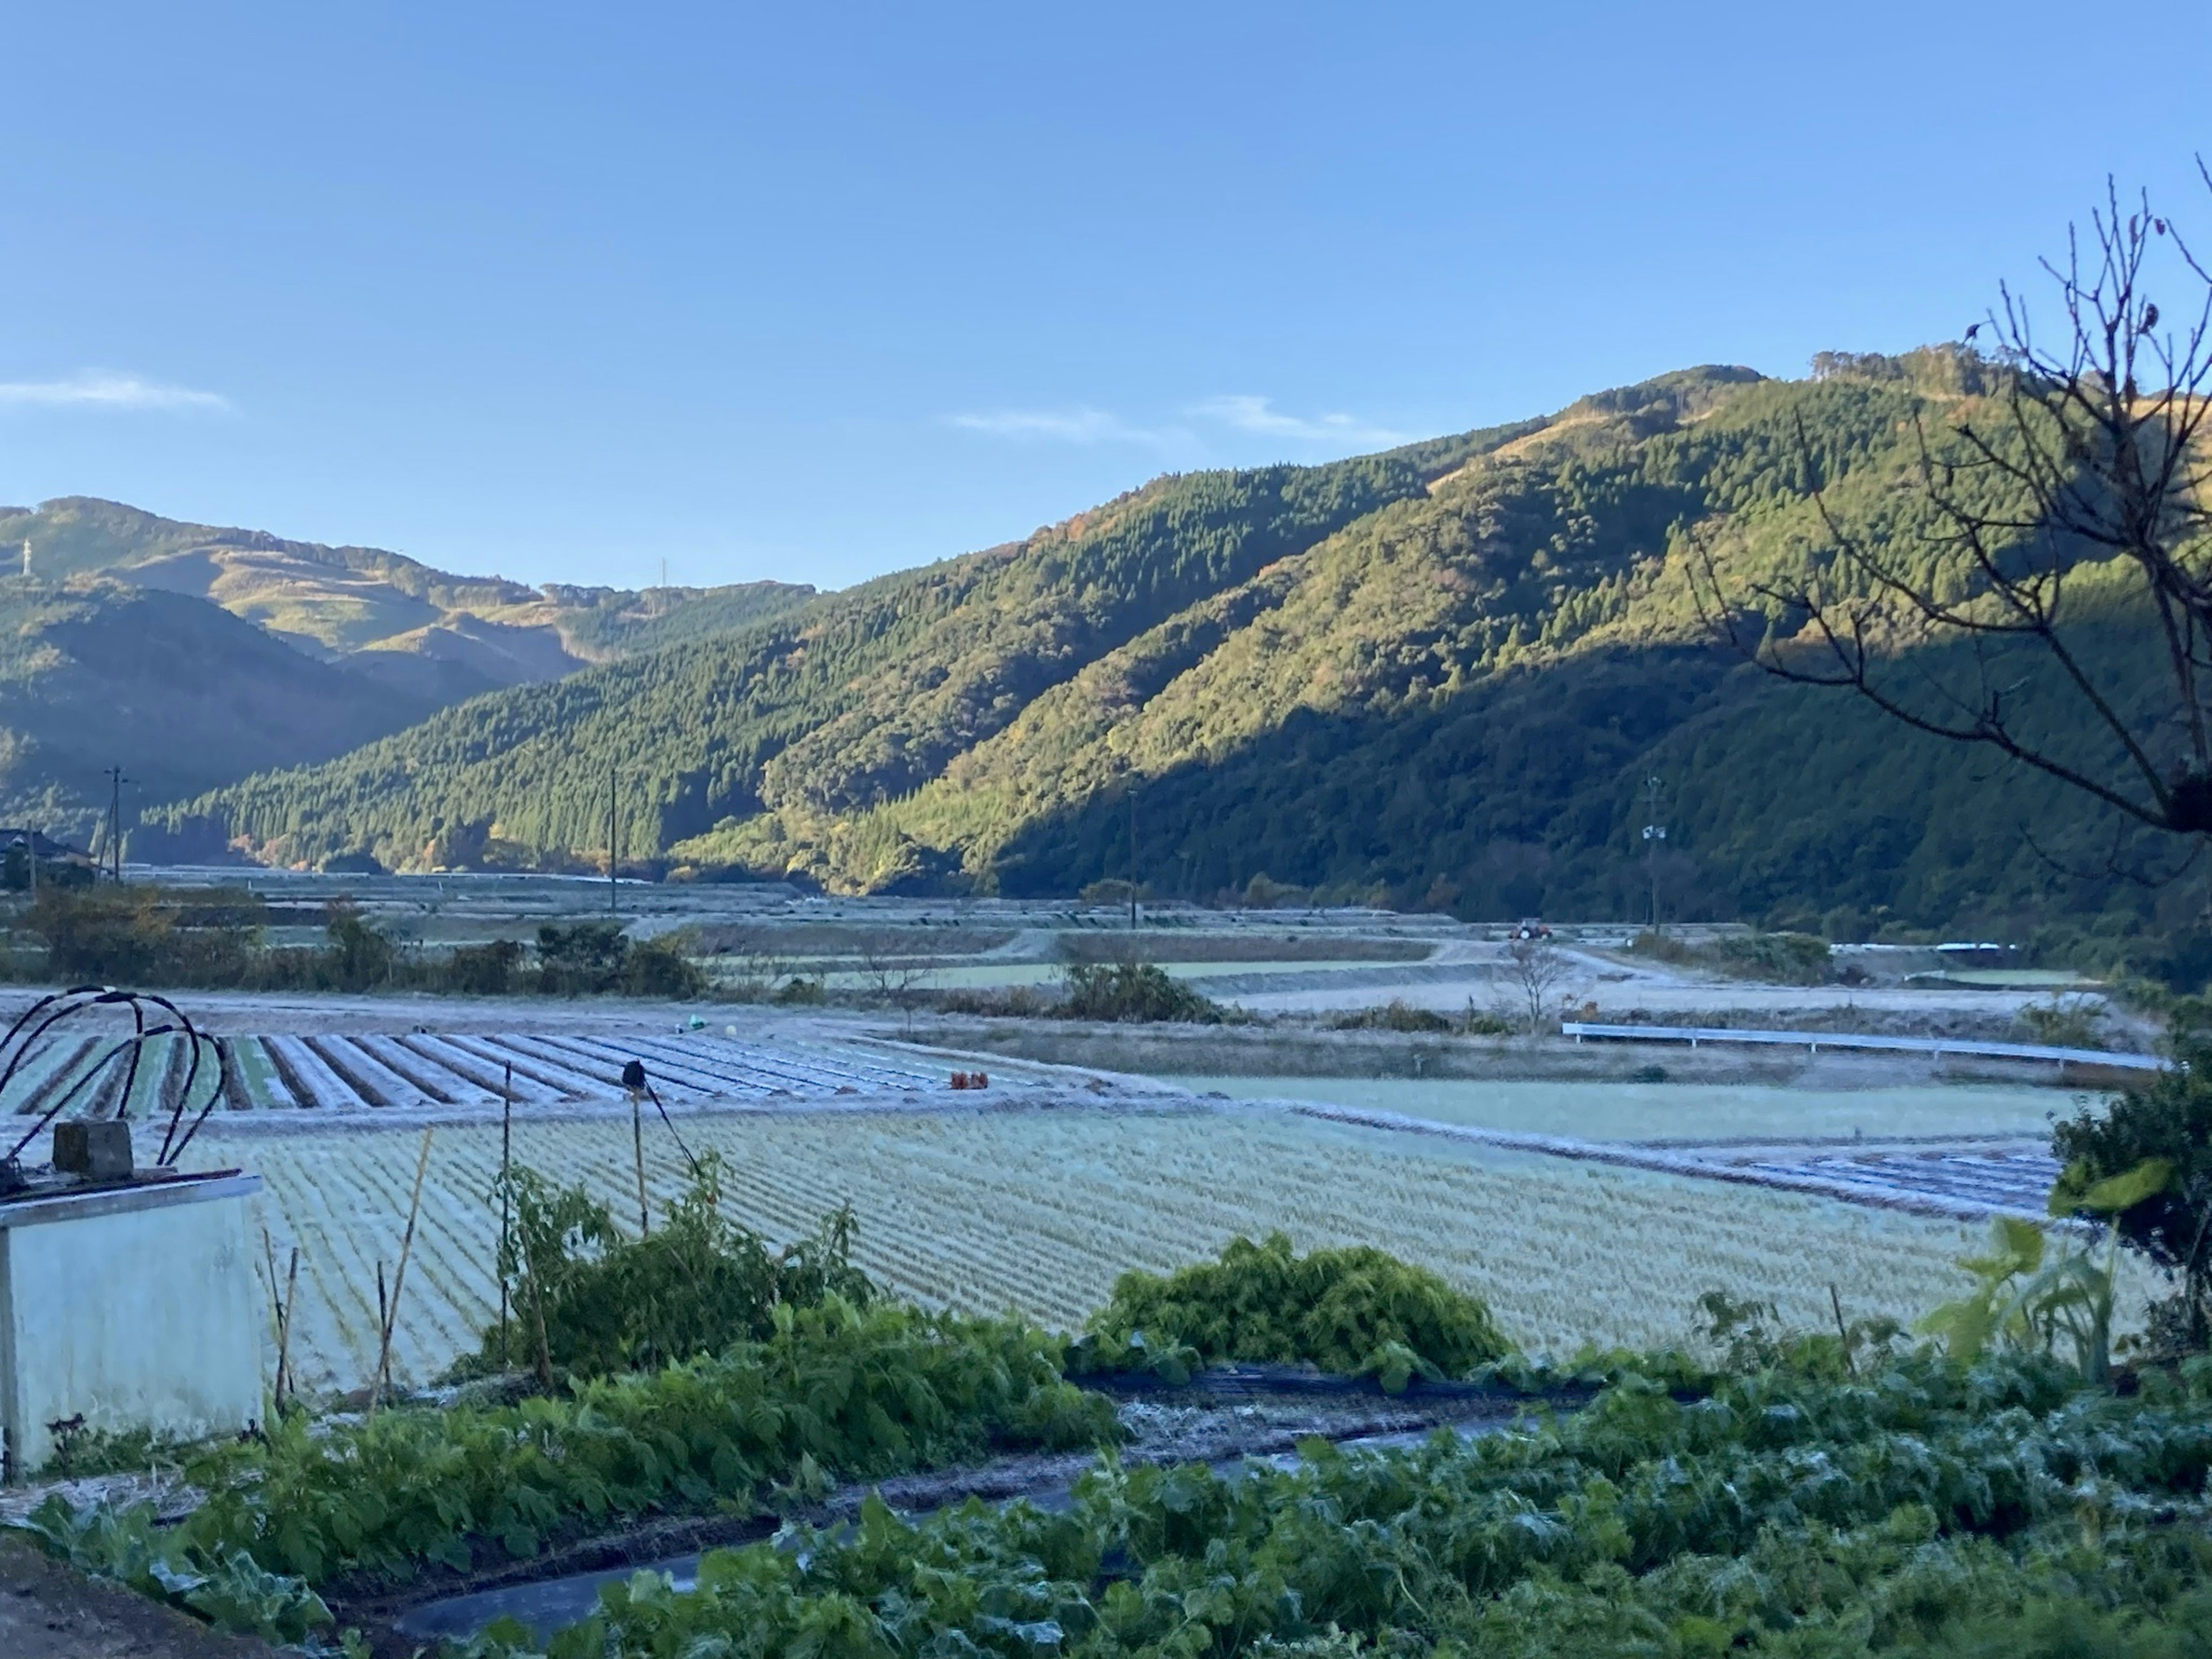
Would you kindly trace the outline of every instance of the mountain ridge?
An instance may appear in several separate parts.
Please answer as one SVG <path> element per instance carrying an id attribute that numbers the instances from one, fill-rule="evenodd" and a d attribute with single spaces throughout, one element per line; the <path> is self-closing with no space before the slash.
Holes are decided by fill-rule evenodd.
<path id="1" fill-rule="evenodd" d="M 732 627 L 814 596 L 811 586 L 772 582 L 637 591 L 550 583 L 535 587 L 501 577 L 459 576 L 386 549 L 291 540 L 264 531 L 189 523 L 93 496 L 51 499 L 33 509 L 0 508 L 0 550 L 28 544 L 33 578 L 98 575 L 204 599 L 265 629 L 306 654 L 360 667 L 389 686 L 447 702 L 524 681 L 552 678 L 653 645 L 684 631 Z"/>
<path id="2" fill-rule="evenodd" d="M 2042 871 L 2008 827 L 2033 812 L 2077 839 L 2089 821 L 2041 786 L 1888 727 L 1850 700 L 1771 684 L 1715 642 L 1691 577 L 1708 562 L 1742 592 L 1828 560 L 1827 514 L 1880 534 L 1929 537 L 1913 434 L 1989 393 L 1987 367 L 1957 347 L 1890 357 L 1825 356 L 1807 380 L 1706 366 L 1590 395 L 1552 415 L 1329 464 L 1168 475 L 1015 543 L 879 578 L 728 634 L 475 701 L 331 763 L 251 779 L 164 809 L 149 842 L 301 863 L 364 851 L 404 868 L 604 860 L 608 776 L 617 774 L 624 849 L 663 865 L 799 879 L 833 890 L 1063 893 L 1108 875 L 1200 898 L 1261 884 L 1493 916 L 1551 908 L 1632 916 L 1657 878 L 1666 902 L 1777 919 L 1913 915 L 1933 926 L 1972 910 L 2093 911 L 2116 900 Z M 1637 839 L 1645 777 L 1663 769 L 1679 833 L 1655 863 Z M 1996 829 L 1960 865 L 1936 805 Z M 1794 885 L 1772 848 L 1813 848 Z M 1817 787 L 1824 751 L 1857 769 Z"/>

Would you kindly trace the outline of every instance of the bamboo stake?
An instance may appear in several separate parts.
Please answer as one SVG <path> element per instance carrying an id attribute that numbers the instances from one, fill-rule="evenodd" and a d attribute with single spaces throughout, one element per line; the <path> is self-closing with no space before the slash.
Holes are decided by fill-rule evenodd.
<path id="1" fill-rule="evenodd" d="M 296 1284 L 300 1250 L 295 1244 L 290 1250 L 285 1295 L 280 1322 L 277 1364 L 278 1406 L 296 1392 L 295 1382 L 289 1372 L 289 1334 L 296 1310 Z"/>
<path id="2" fill-rule="evenodd" d="M 501 1231 L 497 1261 L 500 1291 L 500 1362 L 503 1370 L 510 1364 L 509 1333 L 510 1286 L 507 1269 L 512 1249 L 511 1192 L 512 1061 L 505 1065 L 502 1088 L 502 1145 L 500 1185 L 501 1199 Z"/>
<path id="3" fill-rule="evenodd" d="M 647 1206 L 646 1175 L 642 1151 L 641 1127 L 641 1105 L 640 1091 L 634 1090 L 629 1092 L 633 1112 L 634 1145 L 641 1237 L 649 1236 L 649 1213 Z"/>
<path id="4" fill-rule="evenodd" d="M 286 1315 L 283 1297 L 278 1287 L 272 1241 L 266 1225 L 262 1227 L 267 1279 L 271 1294 L 274 1327 L 278 1346 L 278 1354 L 271 1387 L 272 1410 L 281 1410 L 283 1398 L 283 1343 Z"/>
<path id="5" fill-rule="evenodd" d="M 410 1206 L 387 1307 L 384 1310 L 378 1367 L 368 1407 L 372 1415 L 378 1407 L 387 1383 L 392 1340 L 413 1238 L 416 1234 L 422 1186 L 434 1130 L 425 1128 L 410 1199 Z"/>
<path id="6" fill-rule="evenodd" d="M 1841 1307 L 1839 1295 L 1835 1283 L 1832 1281 L 1828 1284 L 1833 1315 L 1838 1334 L 1842 1356 L 1847 1376 L 1856 1378 L 1856 1366 L 1851 1352 L 1849 1332 Z"/>
<path id="7" fill-rule="evenodd" d="M 550 1392 L 553 1386 L 553 1372 L 550 1352 L 550 1344 L 544 1307 L 543 1288 L 538 1273 L 532 1270 L 527 1276 L 527 1282 L 531 1291 L 538 1354 L 538 1372 L 541 1387 Z"/>

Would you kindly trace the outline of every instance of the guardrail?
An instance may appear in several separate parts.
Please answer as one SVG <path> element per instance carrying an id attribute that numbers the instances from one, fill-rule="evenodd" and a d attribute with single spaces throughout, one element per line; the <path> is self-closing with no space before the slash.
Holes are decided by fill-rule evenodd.
<path id="1" fill-rule="evenodd" d="M 2168 1063 L 2160 1056 L 2063 1047 L 1952 1039 L 1826 1032 L 1779 1031 L 1570 1022 L 1562 1023 L 1561 1032 L 1580 1042 L 1585 1038 L 1687 1042 L 1693 1048 L 1702 1042 L 1727 1042 L 1781 1046 L 1805 1046 L 1816 1054 L 1821 1048 L 1882 1050 L 2020 1059 L 2142 1071 L 2163 1070 Z"/>

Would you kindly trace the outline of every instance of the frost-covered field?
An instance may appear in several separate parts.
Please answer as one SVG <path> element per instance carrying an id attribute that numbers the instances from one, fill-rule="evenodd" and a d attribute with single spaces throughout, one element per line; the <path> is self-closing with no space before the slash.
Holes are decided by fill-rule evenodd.
<path id="1" fill-rule="evenodd" d="M 1290 1098 L 1395 1113 L 1443 1122 L 1595 1140 L 1823 1139 L 1863 1133 L 1869 1138 L 2047 1134 L 2051 1113 L 2069 1117 L 2081 1103 L 2100 1098 L 2045 1088 L 1932 1085 L 1844 1090 L 1697 1084 L 1336 1078 L 1184 1076 L 1167 1079 L 1200 1092 L 1218 1091 L 1239 1099 Z"/>
<path id="2" fill-rule="evenodd" d="M 976 1310 L 1008 1310 L 1063 1328 L 1079 1322 L 1126 1267 L 1164 1269 L 1212 1252 L 1231 1236 L 1284 1229 L 1302 1246 L 1367 1242 L 1425 1263 L 1490 1298 L 1509 1333 L 1525 1346 L 1564 1353 L 1584 1343 L 1648 1345 L 1680 1338 L 1697 1294 L 1711 1287 L 1774 1299 L 1795 1322 L 1826 1323 L 1832 1281 L 1848 1311 L 1910 1317 L 1959 1290 L 1954 1260 L 1978 1241 L 1978 1227 L 1697 1179 L 1516 1153 L 1255 1109 L 1068 1109 L 719 1115 L 681 1119 L 686 1139 L 724 1152 L 735 1214 L 776 1240 L 793 1237 L 842 1200 L 857 1209 L 862 1265 L 896 1294 Z M 280 1261 L 295 1241 L 301 1252 L 297 1372 L 310 1389 L 354 1386 L 374 1364 L 376 1261 L 396 1261 L 420 1134 L 398 1127 L 319 1129 L 292 1117 L 289 1133 L 212 1124 L 201 1143 L 209 1158 L 242 1164 L 267 1177 L 265 1213 Z M 420 1380 L 469 1346 L 495 1304 L 489 1184 L 500 1152 L 496 1122 L 438 1128 L 400 1322 L 398 1370 Z M 558 1178 L 586 1181 L 624 1217 L 635 1194 L 627 1116 L 534 1123 L 518 1113 L 516 1157 Z M 681 1162 L 663 1131 L 647 1136 L 648 1177 L 658 1205 L 678 1189 Z"/>

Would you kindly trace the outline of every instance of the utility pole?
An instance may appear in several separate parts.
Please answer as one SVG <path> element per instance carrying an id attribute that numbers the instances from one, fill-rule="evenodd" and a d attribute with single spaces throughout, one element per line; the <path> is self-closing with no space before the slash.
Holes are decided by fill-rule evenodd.
<path id="1" fill-rule="evenodd" d="M 617 842 L 617 769 L 610 768 L 609 817 L 609 890 L 610 917 L 618 916 L 617 896 L 618 846 Z"/>
<path id="2" fill-rule="evenodd" d="M 112 786 L 111 812 L 109 821 L 110 844 L 109 850 L 113 879 L 118 885 L 123 881 L 122 868 L 120 815 L 120 790 L 124 784 L 136 781 L 127 778 L 118 764 L 106 769 Z"/>
<path id="3" fill-rule="evenodd" d="M 1659 879 L 1656 856 L 1667 836 L 1667 828 L 1658 822 L 1662 781 L 1656 774 L 1647 777 L 1647 821 L 1641 833 L 1646 848 L 1650 896 L 1650 925 L 1655 934 L 1660 930 Z"/>
<path id="4" fill-rule="evenodd" d="M 32 576 L 33 571 L 31 541 L 27 538 L 21 545 L 21 574 L 27 580 Z"/>
<path id="5" fill-rule="evenodd" d="M 1133 933 L 1138 927 L 1138 881 L 1139 862 L 1136 808 L 1136 781 L 1133 773 L 1128 793 L 1129 836 L 1131 859 L 1129 889 L 1129 926 Z"/>

